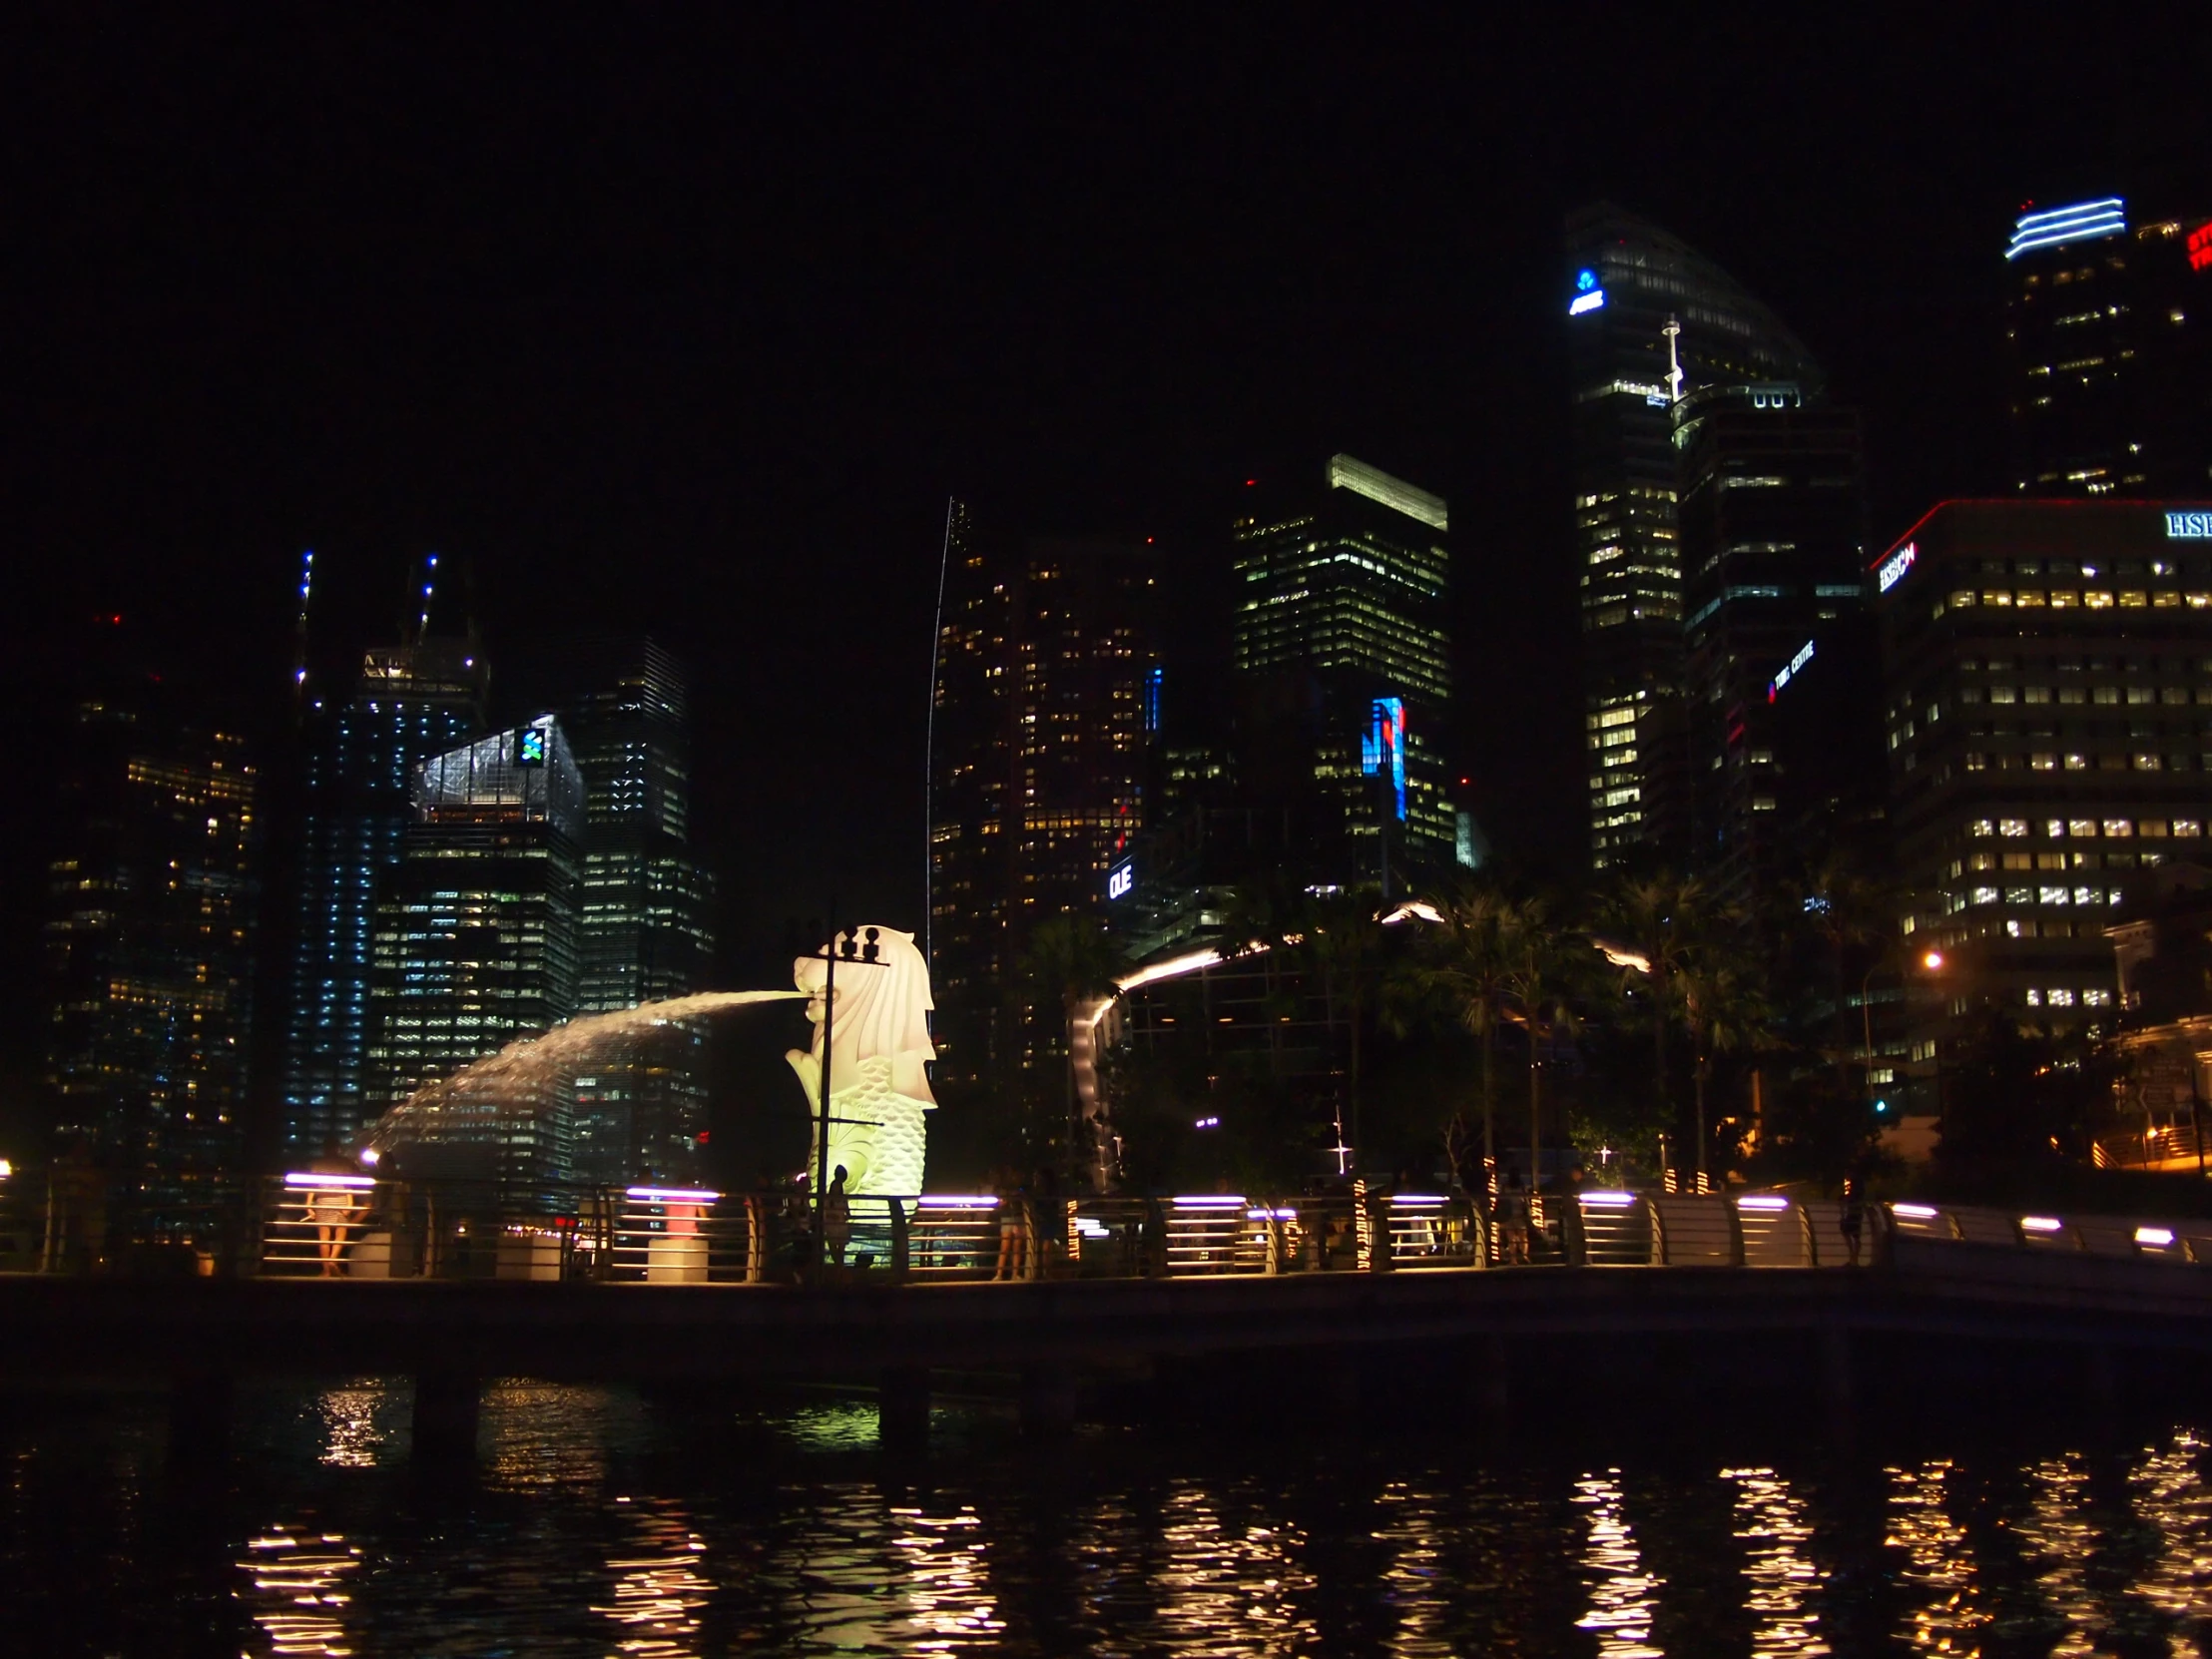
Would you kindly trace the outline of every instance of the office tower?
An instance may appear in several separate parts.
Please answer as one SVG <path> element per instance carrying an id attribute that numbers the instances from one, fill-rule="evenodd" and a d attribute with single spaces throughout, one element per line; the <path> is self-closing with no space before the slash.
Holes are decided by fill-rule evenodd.
<path id="1" fill-rule="evenodd" d="M 1854 625 L 1864 609 L 1864 520 L 1860 426 L 1856 412 L 1811 403 L 1799 384 L 1709 384 L 1685 395 L 1673 408 L 1680 477 L 1678 527 L 1683 579 L 1693 863 L 1714 870 L 1724 891 L 1747 903 L 1770 889 L 1790 843 L 1833 811 L 1838 793 L 1836 737 L 1819 722 L 1785 720 L 1806 703 L 1846 692 L 1864 695 L 1864 676 L 1839 671 L 1840 660 L 1865 648 Z M 1873 707 L 1863 702 L 1855 711 L 1868 737 L 1859 752 L 1866 775 L 1858 794 L 1878 801 L 1885 783 Z M 1818 740 L 1799 747 L 1784 741 L 1802 730 Z"/>
<path id="2" fill-rule="evenodd" d="M 948 524 L 930 728 L 929 928 L 939 1079 L 955 1084 L 1010 1078 L 1057 1038 L 1058 1002 L 1017 982 L 1034 924 L 1058 914 L 1095 913 L 1103 903 L 1107 871 L 1145 821 L 1147 753 L 1162 691 L 1154 640 L 1160 595 L 1157 551 L 1145 542 L 1103 539 L 1014 541 L 983 536 L 957 503 Z"/>
<path id="3" fill-rule="evenodd" d="M 586 690 L 565 700 L 559 716 L 584 786 L 583 869 L 577 928 L 579 1014 L 615 1011 L 704 990 L 711 952 L 707 877 L 689 846 L 691 780 L 685 677 L 675 658 L 650 639 L 602 639 L 563 652 L 565 671 Z M 665 1024 L 598 1056 L 578 1078 L 573 1166 L 578 1179 L 616 1185 L 638 1180 L 696 1183 L 707 1112 L 703 1031 L 697 1022 Z"/>
<path id="4" fill-rule="evenodd" d="M 1376 884 L 1385 893 L 1403 890 L 1407 869 L 1449 864 L 1456 854 L 1457 830 L 1447 756 L 1451 674 L 1443 602 L 1450 569 L 1444 500 L 1348 455 L 1338 454 L 1315 485 L 1274 494 L 1255 484 L 1253 510 L 1235 524 L 1233 641 L 1238 729 L 1233 747 L 1236 792 L 1246 804 L 1301 809 L 1310 815 L 1315 882 L 1344 886 Z"/>
<path id="5" fill-rule="evenodd" d="M 52 807 L 56 835 L 48 870 L 49 910 L 43 929 L 43 979 L 50 1022 L 45 1071 L 60 1149 L 83 1151 L 112 1166 L 179 1175 L 215 1171 L 237 1162 L 246 1089 L 255 898 L 251 859 L 256 835 L 256 770 L 237 728 L 189 709 L 157 676 L 116 676 L 75 703 L 69 754 Z"/>
<path id="6" fill-rule="evenodd" d="M 296 1160 L 344 1151 L 384 1106 L 368 1075 L 371 935 L 380 885 L 397 866 L 412 812 L 409 789 L 418 763 L 479 733 L 487 669 L 471 638 L 416 638 L 413 643 L 367 651 L 350 697 L 307 710 L 299 867 L 283 1064 L 283 1137 L 285 1157 Z"/>
<path id="7" fill-rule="evenodd" d="M 2212 491 L 2212 223 L 2200 215 L 2131 224 L 2123 199 L 2107 197 L 2020 213 L 2007 247 L 2004 323 L 2010 370 L 2016 489 L 2027 496 L 2167 498 L 2200 496 Z"/>
<path id="8" fill-rule="evenodd" d="M 2109 1021 L 2114 1005 L 2114 956 L 2105 934 L 2134 872 L 2176 857 L 2201 857 L 2212 784 L 2212 510 L 2164 503 L 2076 502 L 1951 502 L 1936 508 L 1875 561 L 1894 810 L 1903 875 L 1921 900 L 1909 924 L 1916 958 L 1931 947 L 1941 954 L 1916 1025 L 1914 1058 L 1932 1078 L 1939 1041 L 1975 1006 L 1996 1006 L 2028 1019 Z"/>
<path id="9" fill-rule="evenodd" d="M 1642 847 L 1677 857 L 1687 849 L 1690 809 L 1682 566 L 1679 555 L 1673 403 L 1697 387 L 1787 382 L 1817 400 L 1825 377 L 1804 347 L 1776 316 L 1717 267 L 1666 231 L 1605 203 L 1571 216 L 1566 237 L 1575 549 L 1580 575 L 1590 853 L 1600 869 Z"/>
<path id="10" fill-rule="evenodd" d="M 400 860 L 381 886 L 373 930 L 369 1062 L 377 1083 L 378 1111 L 481 1056 L 567 1020 L 575 1012 L 578 982 L 577 910 L 583 863 L 584 784 L 559 723 L 549 715 L 418 763 L 412 783 L 412 819 L 403 835 Z M 566 1179 L 570 1173 L 574 1078 L 557 1067 L 501 1080 L 444 1102 L 438 1127 L 405 1149 L 403 1167 L 534 1181 Z"/>

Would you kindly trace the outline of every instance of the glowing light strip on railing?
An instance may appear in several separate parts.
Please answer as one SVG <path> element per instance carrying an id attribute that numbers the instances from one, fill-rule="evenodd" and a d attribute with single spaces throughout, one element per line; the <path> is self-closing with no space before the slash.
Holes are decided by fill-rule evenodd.
<path id="1" fill-rule="evenodd" d="M 916 1199 L 917 1206 L 928 1208 L 996 1208 L 1001 1202 L 997 1196 L 963 1196 L 925 1195 Z"/>
<path id="2" fill-rule="evenodd" d="M 301 1172 L 286 1174 L 283 1179 L 284 1186 L 289 1189 L 359 1190 L 372 1188 L 376 1185 L 375 1178 L 364 1176 L 330 1175 Z"/>
<path id="3" fill-rule="evenodd" d="M 2170 1229 L 2154 1227 L 2139 1227 L 2134 1231 L 2133 1238 L 2136 1245 L 2159 1249 L 2169 1248 L 2174 1243 L 2174 1235 Z"/>
<path id="4" fill-rule="evenodd" d="M 667 1189 L 651 1187 L 633 1187 L 626 1189 L 626 1197 L 648 1202 L 705 1204 L 719 1202 L 724 1195 L 718 1191 L 686 1189 Z"/>
<path id="5" fill-rule="evenodd" d="M 1790 1207 L 1790 1199 L 1777 1195 L 1746 1195 L 1737 1200 L 1739 1210 L 1770 1213 L 1787 1211 Z"/>
<path id="6" fill-rule="evenodd" d="M 1200 1195 L 1174 1198 L 1172 1202 L 1176 1208 L 1209 1209 L 1244 1208 L 1249 1202 L 1246 1197 L 1239 1195 Z"/>
<path id="7" fill-rule="evenodd" d="M 2024 1216 L 2019 1219 L 2019 1224 L 2023 1231 L 2039 1234 L 2052 1234 L 2062 1231 L 2063 1223 L 2059 1219 L 2040 1216 Z"/>
<path id="8" fill-rule="evenodd" d="M 1894 1215 L 1900 1218 L 1919 1221 L 1936 1219 L 1939 1212 L 1935 1207 L 1908 1203 L 1898 1203 L 1891 1206 Z"/>
<path id="9" fill-rule="evenodd" d="M 1423 1195 L 1401 1194 L 1392 1196 L 1389 1201 L 1394 1206 L 1419 1207 L 1441 1207 L 1449 1202 L 1447 1198 L 1437 1195 Z"/>
<path id="10" fill-rule="evenodd" d="M 1583 1192 L 1579 1196 L 1582 1204 L 1602 1208 L 1622 1208 L 1634 1206 L 1638 1201 L 1638 1196 L 1632 1192 L 1599 1190 Z"/>
<path id="11" fill-rule="evenodd" d="M 1294 1209 L 1252 1209 L 1247 1212 L 1247 1220 L 1296 1220 L 1298 1212 Z"/>

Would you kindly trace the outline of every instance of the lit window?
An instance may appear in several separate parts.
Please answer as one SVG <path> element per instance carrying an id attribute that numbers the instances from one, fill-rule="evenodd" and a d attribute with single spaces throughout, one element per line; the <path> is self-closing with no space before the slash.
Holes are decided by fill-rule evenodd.
<path id="1" fill-rule="evenodd" d="M 2008 818 L 1999 821 L 1998 828 L 1999 833 L 2004 836 L 2026 836 L 2029 832 L 2027 820 Z"/>
<path id="2" fill-rule="evenodd" d="M 1998 890 L 1992 886 L 1978 886 L 1971 889 L 1971 902 L 1977 904 L 1998 902 Z"/>
<path id="3" fill-rule="evenodd" d="M 1976 595 L 1972 590 L 1961 590 L 1950 594 L 1949 603 L 1954 607 L 1970 607 L 1975 603 Z"/>
<path id="4" fill-rule="evenodd" d="M 2057 769 L 2057 757 L 2055 753 L 2037 753 L 2030 756 L 2030 770 L 2046 772 Z"/>
<path id="5" fill-rule="evenodd" d="M 2075 993 L 2069 988 L 2051 988 L 2046 993 L 2046 1005 L 2053 1007 L 2072 1007 L 2075 1002 Z"/>
<path id="6" fill-rule="evenodd" d="M 2098 1007 L 2112 1006 L 2112 992 L 2107 989 L 2087 989 L 2081 992 L 2081 1001 L 2085 1006 Z"/>
<path id="7" fill-rule="evenodd" d="M 1968 830 L 1969 835 L 1976 837 L 1986 837 L 1995 834 L 1995 827 L 1992 821 L 1985 819 L 1972 821 Z"/>
<path id="8" fill-rule="evenodd" d="M 2095 609 L 2112 608 L 2113 598 L 2109 591 L 2089 590 L 2084 595 L 2085 608 Z"/>
<path id="9" fill-rule="evenodd" d="M 2042 1004 L 2041 993 L 2037 988 L 2027 988 L 2024 993 L 2026 1006 L 2039 1008 Z"/>
<path id="10" fill-rule="evenodd" d="M 2178 837 L 2197 837 L 2203 832 L 2200 820 L 2176 819 L 2171 824 L 2171 835 Z"/>
<path id="11" fill-rule="evenodd" d="M 2069 888 L 2062 886 L 2043 886 L 2038 889 L 2039 902 L 2045 905 L 2063 905 L 2069 902 Z"/>
<path id="12" fill-rule="evenodd" d="M 2168 833 L 2167 821 L 2159 820 L 2144 820 L 2138 822 L 2138 833 L 2144 836 L 2163 837 Z"/>
<path id="13" fill-rule="evenodd" d="M 2120 606 L 2128 608 L 2143 608 L 2147 606 L 2147 596 L 2144 591 L 2122 591 L 2118 596 Z"/>
<path id="14" fill-rule="evenodd" d="M 2108 837 L 2125 837 L 2133 834 L 2133 822 L 2122 819 L 2104 820 L 2102 826 L 2104 835 Z"/>
<path id="15" fill-rule="evenodd" d="M 2068 771 L 2078 771 L 2087 769 L 2087 760 L 2085 756 L 2080 754 L 2067 754 L 2064 758 L 2064 769 Z"/>

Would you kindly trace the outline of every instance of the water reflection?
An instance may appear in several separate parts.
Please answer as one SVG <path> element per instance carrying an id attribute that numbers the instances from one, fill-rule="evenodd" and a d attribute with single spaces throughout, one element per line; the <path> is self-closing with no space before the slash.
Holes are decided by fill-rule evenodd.
<path id="1" fill-rule="evenodd" d="M 1662 1659 L 1663 1650 L 1650 1643 L 1656 1597 L 1662 1586 L 1657 1576 L 1645 1570 L 1632 1529 L 1624 1517 L 1618 1467 L 1576 1479 L 1574 1501 L 1585 1508 L 1586 1541 L 1582 1556 L 1590 1605 L 1576 1625 L 1597 1635 L 1599 1653 L 1612 1659 Z"/>
<path id="2" fill-rule="evenodd" d="M 394 1439 L 405 1396 L 400 1386 L 364 1381 L 325 1390 L 315 1398 L 314 1407 L 324 1436 L 320 1462 L 337 1467 L 372 1467 Z"/>
<path id="3" fill-rule="evenodd" d="M 1813 1532 L 1804 1503 L 1771 1467 L 1722 1469 L 1721 1478 L 1736 1485 L 1736 1537 L 1746 1544 L 1744 1607 L 1759 1618 L 1750 1641 L 1753 1655 L 1826 1655 L 1831 1648 L 1815 1636 L 1808 1604 L 1825 1575 L 1805 1554 Z"/>
<path id="4" fill-rule="evenodd" d="M 347 1544 L 343 1534 L 298 1535 L 274 1533 L 249 1539 L 247 1557 L 237 1564 L 248 1580 L 240 1596 L 269 1640 L 268 1651 L 275 1655 L 337 1659 L 355 1652 L 346 1639 L 345 1612 L 352 1598 L 343 1588 L 361 1563 L 362 1550 Z"/>
<path id="5" fill-rule="evenodd" d="M 1005 1629 L 988 1587 L 979 1517 L 971 1506 L 962 1506 L 952 1513 L 932 1514 L 917 1508 L 893 1508 L 890 1513 L 898 1529 L 890 1541 L 903 1555 L 906 1572 L 907 1627 L 919 1635 L 905 1644 L 905 1652 L 940 1653 L 993 1644 L 974 1641 Z"/>
<path id="6" fill-rule="evenodd" d="M 1168 1491 L 1158 1525 L 1165 1556 L 1157 1570 L 1158 1618 L 1174 1652 L 1211 1659 L 1296 1652 L 1314 1637 L 1314 1628 L 1298 1611 L 1298 1598 L 1314 1589 L 1312 1576 L 1292 1563 L 1297 1540 L 1286 1527 L 1257 1518 L 1226 1521 L 1201 1483 L 1178 1479 Z"/>
<path id="7" fill-rule="evenodd" d="M 615 1623 L 620 1633 L 615 1652 L 661 1659 L 698 1659 L 702 1609 L 707 1605 L 715 1586 L 699 1570 L 706 1545 L 679 1507 L 657 1502 L 637 1503 L 624 1496 L 614 1501 L 631 1519 L 631 1550 L 606 1562 L 614 1581 L 612 1603 L 591 1609 Z"/>

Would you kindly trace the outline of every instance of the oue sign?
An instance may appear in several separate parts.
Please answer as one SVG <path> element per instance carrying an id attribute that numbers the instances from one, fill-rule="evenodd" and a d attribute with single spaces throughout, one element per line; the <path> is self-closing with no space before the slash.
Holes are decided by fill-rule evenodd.
<path id="1" fill-rule="evenodd" d="M 1877 574 L 1878 593 L 1886 593 L 1900 582 L 1917 560 L 1917 543 L 1907 543 L 1882 564 Z"/>
<path id="2" fill-rule="evenodd" d="M 2212 539 L 2212 511 L 2169 511 L 2164 514 L 2166 538 L 2171 539 Z"/>
<path id="3" fill-rule="evenodd" d="M 1134 882 L 1134 866 L 1132 860 L 1126 860 L 1108 871 L 1107 896 L 1109 900 L 1116 900 L 1125 896 L 1132 890 Z"/>

